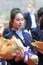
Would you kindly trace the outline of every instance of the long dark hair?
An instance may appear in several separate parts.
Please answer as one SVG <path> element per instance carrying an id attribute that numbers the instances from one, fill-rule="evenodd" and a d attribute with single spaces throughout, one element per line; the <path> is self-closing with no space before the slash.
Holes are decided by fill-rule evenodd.
<path id="1" fill-rule="evenodd" d="M 37 13 L 37 17 L 40 18 L 43 14 L 43 7 L 42 7 L 38 9 Z"/>
<path id="2" fill-rule="evenodd" d="M 13 26 L 12 24 L 16 14 L 19 13 L 23 14 L 21 10 L 22 9 L 17 8 L 13 8 L 10 13 L 10 19 L 9 24 L 10 32 L 12 30 Z"/>
<path id="3" fill-rule="evenodd" d="M 40 30 L 43 30 L 43 17 L 42 15 L 40 22 Z"/>

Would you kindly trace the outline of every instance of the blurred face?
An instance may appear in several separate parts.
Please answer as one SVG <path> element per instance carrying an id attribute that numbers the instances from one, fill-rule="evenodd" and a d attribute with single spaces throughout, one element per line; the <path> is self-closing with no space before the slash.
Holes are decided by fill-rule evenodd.
<path id="1" fill-rule="evenodd" d="M 31 4 L 29 4 L 27 10 L 30 12 L 32 12 L 34 9 L 33 5 Z"/>
<path id="2" fill-rule="evenodd" d="M 19 14 L 16 14 L 14 19 L 13 22 L 13 28 L 16 30 L 22 29 L 20 28 L 23 26 L 24 22 L 24 18 L 22 14 L 21 13 L 17 13 Z"/>

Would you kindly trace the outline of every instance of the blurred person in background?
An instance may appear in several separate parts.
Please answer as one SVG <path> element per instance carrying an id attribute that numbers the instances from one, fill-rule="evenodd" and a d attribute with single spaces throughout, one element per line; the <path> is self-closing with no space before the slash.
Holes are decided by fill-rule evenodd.
<path id="1" fill-rule="evenodd" d="M 38 26 L 37 21 L 37 16 L 33 5 L 30 3 L 29 5 L 28 3 L 27 11 L 28 12 L 24 13 L 24 17 L 26 21 L 26 26 L 25 27 L 28 31 L 31 30 L 31 33 L 34 41 L 34 39 L 37 40 L 38 40 L 37 35 Z"/>
<path id="2" fill-rule="evenodd" d="M 38 37 L 40 42 L 41 40 L 43 43 L 43 7 L 42 7 L 38 9 L 37 14 L 38 23 L 39 29 L 37 32 L 39 37 Z M 37 53 L 39 58 L 39 62 L 38 65 L 43 65 L 43 54 L 38 51 L 38 53 Z"/>
<path id="3" fill-rule="evenodd" d="M 26 14 L 25 12 L 24 15 L 26 22 L 26 26 L 25 26 L 27 30 L 36 28 L 37 26 L 36 15 L 35 10 L 32 4 L 31 3 L 29 4 L 28 5 Z"/>

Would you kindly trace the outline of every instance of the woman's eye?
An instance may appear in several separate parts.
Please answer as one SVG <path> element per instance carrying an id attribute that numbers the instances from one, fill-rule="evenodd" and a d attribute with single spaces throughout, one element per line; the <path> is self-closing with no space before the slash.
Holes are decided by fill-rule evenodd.
<path id="1" fill-rule="evenodd" d="M 15 19 L 18 21 L 23 21 L 25 19 L 21 18 L 23 19 Z"/>
<path id="2" fill-rule="evenodd" d="M 23 19 L 22 17 L 21 21 L 25 20 Z"/>
<path id="3" fill-rule="evenodd" d="M 20 21 L 20 19 L 15 19 L 18 21 Z"/>

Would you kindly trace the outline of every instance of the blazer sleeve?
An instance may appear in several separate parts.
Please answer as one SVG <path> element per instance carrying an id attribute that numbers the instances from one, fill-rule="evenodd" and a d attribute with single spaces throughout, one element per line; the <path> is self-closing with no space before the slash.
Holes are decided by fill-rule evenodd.
<path id="1" fill-rule="evenodd" d="M 9 39 L 13 36 L 13 32 L 8 30 L 10 29 L 9 28 L 5 28 L 3 32 L 3 37 L 7 39 Z"/>

